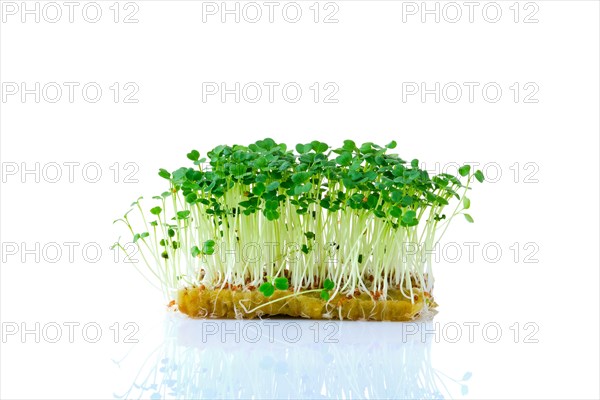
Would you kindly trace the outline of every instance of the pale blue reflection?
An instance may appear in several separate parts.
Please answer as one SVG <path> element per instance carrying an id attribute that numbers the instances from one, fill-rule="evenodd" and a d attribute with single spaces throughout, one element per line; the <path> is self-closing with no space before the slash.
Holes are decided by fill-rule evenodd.
<path id="1" fill-rule="evenodd" d="M 449 397 L 456 391 L 466 394 L 467 387 L 465 382 L 471 375 L 468 371 L 460 381 L 453 379 L 431 366 L 432 336 L 422 333 L 431 328 L 431 322 L 422 322 L 414 324 L 271 319 L 267 320 L 193 320 L 172 314 L 165 320 L 163 340 L 155 348 L 147 350 L 144 358 L 128 354 L 117 363 L 123 371 L 135 371 L 115 394 L 115 398 L 188 399 L 250 398 L 289 399 L 305 398 L 382 399 L 388 398 L 417 399 L 433 399 Z"/>

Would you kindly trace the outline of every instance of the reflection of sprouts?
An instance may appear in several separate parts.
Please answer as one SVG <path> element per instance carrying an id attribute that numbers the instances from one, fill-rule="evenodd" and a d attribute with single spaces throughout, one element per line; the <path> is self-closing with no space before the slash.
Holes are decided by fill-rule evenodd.
<path id="1" fill-rule="evenodd" d="M 166 340 L 146 358 L 126 391 L 115 395 L 116 398 L 149 398 L 153 399 L 184 398 L 207 399 L 228 398 L 406 398 L 435 399 L 452 396 L 457 391 L 452 384 L 460 384 L 464 395 L 467 389 L 465 382 L 472 374 L 466 373 L 461 381 L 456 380 L 432 367 L 430 334 L 424 343 L 419 335 L 410 337 L 405 341 L 381 338 L 382 327 L 377 325 L 376 332 L 359 332 L 362 327 L 356 324 L 341 328 L 355 330 L 351 336 L 360 340 L 359 344 L 342 340 L 334 344 L 301 342 L 291 346 L 285 343 L 255 343 L 251 346 L 232 343 L 222 343 L 217 335 L 214 341 L 202 342 L 197 323 L 187 329 L 184 322 L 169 325 Z"/>
<path id="2" fill-rule="evenodd" d="M 155 202 L 149 209 L 151 218 L 147 219 L 141 198 L 132 204 L 137 212 L 135 223 L 128 213 L 117 221 L 125 224 L 147 269 L 146 276 L 158 282 L 168 297 L 180 286 L 201 286 L 211 289 L 251 290 L 278 279 L 284 279 L 292 292 L 315 290 L 327 301 L 338 295 L 351 296 L 365 292 L 371 299 L 386 298 L 389 290 L 399 290 L 404 297 L 413 301 L 415 288 L 430 292 L 433 282 L 431 271 L 431 251 L 456 215 L 462 214 L 472 223 L 471 216 L 463 212 L 470 207 L 470 199 L 465 196 L 474 180 L 483 181 L 482 171 L 472 172 L 468 165 L 460 167 L 458 177 L 444 173 L 432 177 L 418 166 L 418 160 L 407 162 L 387 151 L 396 147 L 396 141 L 382 147 L 369 142 L 359 146 L 347 139 L 342 147 L 334 149 L 319 141 L 296 145 L 295 152 L 269 138 L 247 146 L 219 146 L 208 153 L 211 170 L 202 170 L 202 164 L 206 162 L 195 149 L 186 155 L 196 167 L 184 167 L 171 172 L 161 169 L 158 174 L 169 182 L 168 190 L 153 198 Z M 222 256 L 232 252 L 236 253 L 261 243 L 257 257 Z M 460 200 L 451 213 L 443 213 L 452 198 Z M 124 245 L 114 244 L 129 256 Z"/>

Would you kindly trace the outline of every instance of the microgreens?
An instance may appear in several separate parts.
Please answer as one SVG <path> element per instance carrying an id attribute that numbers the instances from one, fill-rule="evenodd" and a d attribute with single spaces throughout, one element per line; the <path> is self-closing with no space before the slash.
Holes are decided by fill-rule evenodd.
<path id="1" fill-rule="evenodd" d="M 290 290 L 295 293 L 317 290 L 326 302 L 338 294 L 386 292 L 390 288 L 400 288 L 407 298 L 413 299 L 413 287 L 431 290 L 431 251 L 455 216 L 462 214 L 467 221 L 473 222 L 471 215 L 464 212 L 472 206 L 467 194 L 474 180 L 484 182 L 483 173 L 466 165 L 460 167 L 456 176 L 444 173 L 433 176 L 419 167 L 419 160 L 406 161 L 388 151 L 398 146 L 395 140 L 383 147 L 370 142 L 360 145 L 346 139 L 341 147 L 333 148 L 319 141 L 296 145 L 293 150 L 268 138 L 249 145 L 217 146 L 202 159 L 198 150 L 192 150 L 186 155 L 193 165 L 170 171 L 161 168 L 157 174 L 168 182 L 168 190 L 154 197 L 152 207 L 142 207 L 141 198 L 132 204 L 137 211 L 141 230 L 135 229 L 127 214 L 119 220 L 127 225 L 142 259 L 168 296 L 181 285 L 201 285 L 218 290 L 226 285 L 241 288 L 256 287 L 268 298 L 278 290 Z M 456 208 L 449 213 L 443 210 L 455 198 Z M 118 247 L 130 255 L 125 246 L 116 243 Z M 146 221 L 147 210 L 153 220 Z"/>
<path id="2" fill-rule="evenodd" d="M 289 287 L 289 283 L 287 277 L 281 277 L 274 279 L 272 283 L 268 281 L 264 283 L 259 287 L 259 291 L 266 297 L 270 297 L 274 294 L 276 289 L 279 290 L 287 290 Z M 323 289 L 319 289 L 320 293 L 320 297 L 325 300 L 329 300 L 330 296 L 329 292 L 334 289 L 334 282 L 329 279 L 326 279 L 323 284 Z M 313 292 L 316 290 L 310 290 Z"/>

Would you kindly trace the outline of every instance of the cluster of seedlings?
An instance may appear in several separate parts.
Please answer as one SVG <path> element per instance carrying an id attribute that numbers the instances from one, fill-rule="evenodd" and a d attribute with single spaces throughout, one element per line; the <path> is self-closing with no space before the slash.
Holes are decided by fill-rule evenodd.
<path id="1" fill-rule="evenodd" d="M 168 190 L 153 199 L 154 204 L 145 208 L 141 198 L 132 204 L 133 208 L 117 221 L 125 223 L 132 236 L 134 247 L 116 243 L 129 257 L 135 251 L 147 267 L 142 273 L 160 286 L 167 297 L 175 297 L 180 310 L 194 317 L 249 317 L 280 314 L 313 318 L 383 319 L 406 320 L 435 305 L 431 293 L 433 285 L 431 252 L 455 216 L 462 214 L 470 223 L 474 219 L 465 212 L 471 205 L 466 195 L 474 181 L 484 182 L 482 171 L 472 171 L 469 164 L 459 168 L 456 176 L 444 173 L 433 176 L 419 167 L 419 160 L 406 161 L 387 151 L 396 147 L 395 140 L 384 146 L 347 140 L 337 149 L 318 141 L 296 145 L 293 150 L 268 138 L 249 145 L 217 146 L 202 158 L 196 149 L 186 155 L 193 165 L 172 171 L 161 169 L 158 174 L 168 182 Z M 453 198 L 456 203 L 451 212 L 443 212 Z M 134 223 L 132 210 L 138 210 Z"/>

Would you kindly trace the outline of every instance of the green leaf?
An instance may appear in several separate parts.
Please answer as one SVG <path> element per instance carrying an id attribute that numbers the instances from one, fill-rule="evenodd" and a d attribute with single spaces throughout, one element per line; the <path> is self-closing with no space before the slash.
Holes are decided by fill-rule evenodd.
<path id="1" fill-rule="evenodd" d="M 201 253 L 200 249 L 196 246 L 193 246 L 191 250 L 191 253 L 193 257 L 196 257 L 200 255 Z"/>
<path id="2" fill-rule="evenodd" d="M 251 192 L 257 196 L 259 196 L 263 194 L 266 188 L 264 184 L 265 183 L 260 182 L 255 184 Z"/>
<path id="3" fill-rule="evenodd" d="M 369 209 L 374 209 L 378 203 L 379 199 L 379 196 L 374 194 L 372 194 L 368 196 L 366 205 L 367 205 Z"/>
<path id="4" fill-rule="evenodd" d="M 412 196 L 404 196 L 402 199 L 401 204 L 404 208 L 405 207 L 409 206 L 413 204 L 413 200 Z"/>
<path id="5" fill-rule="evenodd" d="M 200 153 L 196 150 L 192 150 L 191 152 L 187 154 L 187 158 L 193 161 L 197 161 L 199 159 L 200 155 Z"/>
<path id="6" fill-rule="evenodd" d="M 267 191 L 272 191 L 278 189 L 280 182 L 278 181 L 273 181 L 275 182 L 271 182 L 266 188 Z"/>
<path id="7" fill-rule="evenodd" d="M 394 191 L 390 193 L 391 200 L 395 203 L 400 202 L 403 197 L 403 193 L 400 191 Z"/>
<path id="8" fill-rule="evenodd" d="M 287 290 L 289 286 L 288 281 L 289 280 L 285 277 L 279 277 L 274 280 L 274 286 L 279 290 Z"/>
<path id="9" fill-rule="evenodd" d="M 185 196 L 185 198 L 186 202 L 190 204 L 194 203 L 195 200 L 196 202 L 197 197 L 196 193 L 190 193 Z"/>
<path id="10" fill-rule="evenodd" d="M 343 166 L 347 166 L 351 165 L 352 161 L 352 157 L 351 153 L 347 152 L 344 152 L 336 158 L 337 163 Z"/>
<path id="11" fill-rule="evenodd" d="M 264 214 L 270 222 L 271 221 L 276 220 L 278 219 L 280 215 L 278 211 L 270 209 L 266 209 L 265 211 L 264 209 Z"/>
<path id="12" fill-rule="evenodd" d="M 469 223 L 473 223 L 474 221 L 472 217 L 468 214 L 463 214 L 465 218 Z"/>
<path id="13" fill-rule="evenodd" d="M 357 147 L 355 142 L 351 140 L 344 140 L 343 144 L 344 143 L 342 148 L 347 151 L 352 151 L 356 149 Z"/>
<path id="14" fill-rule="evenodd" d="M 330 299 L 330 295 L 328 291 L 326 290 L 322 290 L 320 293 L 320 298 L 324 300 L 324 301 L 328 301 Z"/>
<path id="15" fill-rule="evenodd" d="M 254 168 L 259 169 L 264 169 L 268 164 L 267 158 L 265 157 L 258 157 L 254 162 Z"/>
<path id="16" fill-rule="evenodd" d="M 438 204 L 443 205 L 447 205 L 449 204 L 447 200 L 442 197 L 438 196 L 436 196 L 435 200 Z"/>
<path id="17" fill-rule="evenodd" d="M 185 210 L 177 212 L 177 219 L 185 219 L 189 217 L 190 213 L 190 211 L 188 210 Z"/>
<path id="18" fill-rule="evenodd" d="M 312 143 L 311 141 L 312 149 L 317 153 L 323 153 L 328 150 L 329 146 L 326 143 L 314 141 Z"/>
<path id="19" fill-rule="evenodd" d="M 466 176 L 469 174 L 471 167 L 470 165 L 464 165 L 458 169 L 459 174 L 464 177 L 465 176 Z"/>
<path id="20" fill-rule="evenodd" d="M 259 291 L 262 292 L 265 297 L 269 297 L 273 295 L 275 291 L 275 287 L 269 282 L 265 282 L 259 287 Z"/>
<path id="21" fill-rule="evenodd" d="M 307 153 L 311 150 L 312 146 L 311 144 L 305 144 L 307 145 L 301 144 L 297 144 L 295 148 L 296 148 L 296 150 L 299 154 L 303 154 Z"/>
<path id="22" fill-rule="evenodd" d="M 323 288 L 326 290 L 333 290 L 335 286 L 334 282 L 333 281 L 329 279 L 325 279 L 324 283 L 323 284 Z"/>
<path id="23" fill-rule="evenodd" d="M 404 224 L 405 225 L 409 227 L 418 225 L 419 222 L 418 219 L 415 218 L 409 221 L 402 221 Z"/>
<path id="24" fill-rule="evenodd" d="M 133 238 L 133 243 L 137 242 L 138 239 L 139 241 L 140 235 L 141 234 L 136 233 Z"/>
<path id="25" fill-rule="evenodd" d="M 393 217 L 397 218 L 401 217 L 402 213 L 401 209 L 400 208 L 396 206 L 392 206 L 389 211 L 389 215 Z"/>
<path id="26" fill-rule="evenodd" d="M 311 176 L 311 173 L 309 172 L 298 172 L 292 175 L 292 181 L 295 183 L 303 183 L 307 181 Z"/>
<path id="27" fill-rule="evenodd" d="M 161 213 L 162 209 L 161 207 L 157 206 L 153 208 L 149 211 L 154 215 L 157 215 Z"/>
<path id="28" fill-rule="evenodd" d="M 231 170 L 231 174 L 236 178 L 241 178 L 246 173 L 246 169 L 247 169 L 246 165 L 240 164 L 236 164 L 238 165 L 233 166 Z"/>
<path id="29" fill-rule="evenodd" d="M 173 229 L 169 228 L 167 232 L 169 237 L 171 237 L 171 238 L 175 236 L 175 231 Z"/>
<path id="30" fill-rule="evenodd" d="M 379 218 L 383 218 L 385 217 L 385 213 L 383 211 L 375 209 L 376 210 L 373 210 L 374 215 Z"/>
<path id="31" fill-rule="evenodd" d="M 361 145 L 360 150 L 363 154 L 366 154 L 371 152 L 373 147 L 373 143 L 369 142 L 368 142 Z"/>
<path id="32" fill-rule="evenodd" d="M 364 199 L 365 199 L 364 195 L 361 193 L 355 193 L 355 194 L 351 196 L 351 201 L 356 204 L 352 204 L 350 205 L 355 205 L 362 206 L 363 200 Z"/>
<path id="33" fill-rule="evenodd" d="M 485 180 L 484 175 L 481 170 L 477 170 L 474 175 L 477 180 L 481 183 Z"/>
<path id="34" fill-rule="evenodd" d="M 173 172 L 172 176 L 173 180 L 178 182 L 182 180 L 185 176 L 188 170 L 187 168 L 183 168 L 183 167 Z"/>
<path id="35" fill-rule="evenodd" d="M 148 232 L 144 232 L 140 234 L 140 238 L 143 238 L 141 239 L 148 237 L 149 235 L 149 233 Z"/>
<path id="36" fill-rule="evenodd" d="M 276 200 L 267 200 L 265 204 L 265 209 L 270 210 L 275 210 L 278 208 L 279 202 Z"/>
<path id="37" fill-rule="evenodd" d="M 464 209 L 469 209 L 470 207 L 470 199 L 465 196 L 463 198 L 463 205 Z"/>
<path id="38" fill-rule="evenodd" d="M 398 143 L 394 140 L 393 140 L 387 145 L 385 146 L 389 149 L 393 149 L 396 148 L 397 144 Z"/>
<path id="39" fill-rule="evenodd" d="M 245 208 L 255 207 L 258 206 L 259 197 L 253 197 L 248 200 L 239 202 L 238 205 Z"/>
<path id="40" fill-rule="evenodd" d="M 262 182 L 262 183 L 266 182 L 267 178 L 268 178 L 266 174 L 261 173 L 257 175 L 256 174 L 255 181 L 258 182 Z"/>
<path id="41" fill-rule="evenodd" d="M 203 247 L 202 252 L 203 254 L 210 255 L 214 254 L 214 250 L 215 242 L 212 240 L 208 240 L 203 243 Z"/>
<path id="42" fill-rule="evenodd" d="M 307 184 L 301 185 L 296 186 L 294 190 L 294 194 L 297 195 L 304 193 L 306 193 L 310 191 L 312 187 L 312 185 L 309 181 Z"/>
<path id="43" fill-rule="evenodd" d="M 406 224 L 412 224 L 416 219 L 416 212 L 413 210 L 409 210 L 405 212 L 402 218 L 402 221 Z"/>
<path id="44" fill-rule="evenodd" d="M 308 239 L 310 240 L 315 238 L 315 233 L 308 231 L 310 232 L 306 232 L 305 235 L 307 238 Z"/>
<path id="45" fill-rule="evenodd" d="M 167 170 L 161 168 L 159 171 L 158 175 L 163 178 L 168 179 L 170 179 L 171 175 Z"/>

